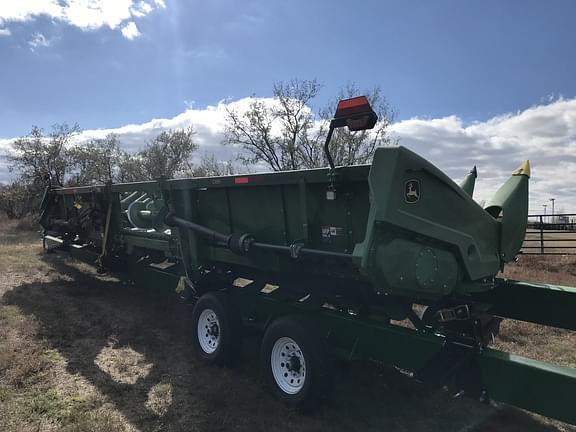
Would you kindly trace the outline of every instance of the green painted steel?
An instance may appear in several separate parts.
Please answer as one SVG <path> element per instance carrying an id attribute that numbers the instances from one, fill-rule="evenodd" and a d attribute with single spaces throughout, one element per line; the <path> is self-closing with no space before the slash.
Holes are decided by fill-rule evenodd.
<path id="1" fill-rule="evenodd" d="M 474 166 L 472 170 L 468 173 L 460 185 L 460 186 L 466 193 L 472 197 L 474 191 L 477 174 L 476 166 Z"/>
<path id="2" fill-rule="evenodd" d="M 247 304 L 243 308 L 250 317 L 262 322 L 271 322 L 275 316 L 300 315 L 313 319 L 329 341 L 331 346 L 338 348 L 338 353 L 345 358 L 371 358 L 410 371 L 417 371 L 423 368 L 434 356 L 438 355 L 447 342 L 445 338 L 431 333 L 418 332 L 411 329 L 364 318 L 354 317 L 328 310 L 319 311 L 304 304 L 277 301 L 273 295 L 257 295 L 247 294 L 243 301 Z M 576 392 L 576 369 L 557 366 L 492 349 L 485 349 L 475 353 L 476 348 L 470 347 L 471 352 L 476 360 L 482 380 L 482 385 L 490 398 L 570 423 L 576 424 L 576 410 L 574 410 L 572 397 Z"/>
<path id="3" fill-rule="evenodd" d="M 258 322 L 271 322 L 276 316 L 297 315 L 308 317 L 313 320 L 322 330 L 332 347 L 336 348 L 342 357 L 350 359 L 365 358 L 374 359 L 409 370 L 415 371 L 424 366 L 429 359 L 439 352 L 445 339 L 429 333 L 417 332 L 409 328 L 383 323 L 377 320 L 354 317 L 326 309 L 322 309 L 302 303 L 286 302 L 276 300 L 273 296 L 248 294 L 243 300 L 245 303 L 242 308 L 246 316 Z"/>
<path id="4" fill-rule="evenodd" d="M 388 292 L 432 298 L 455 292 L 464 293 L 492 289 L 491 278 L 501 269 L 507 256 L 501 247 L 502 223 L 479 206 L 465 191 L 429 162 L 405 148 L 380 148 L 375 154 L 369 177 L 371 206 L 365 239 L 355 247 L 354 256 L 363 274 L 370 278 L 374 286 Z M 511 184 L 497 196 L 504 198 L 511 195 L 517 200 L 528 202 L 527 176 L 519 175 L 522 182 Z M 434 262 L 433 271 L 420 272 L 420 266 L 429 266 L 430 261 Z M 526 220 L 526 215 L 512 215 Z"/>
<path id="5" fill-rule="evenodd" d="M 473 299 L 492 305 L 491 312 L 497 316 L 542 324 L 550 326 L 572 330 L 576 330 L 576 288 L 549 284 L 531 283 L 506 279 L 496 279 L 495 290 L 474 294 Z"/>
<path id="6" fill-rule="evenodd" d="M 491 398 L 506 403 L 576 425 L 576 412 L 573 397 L 576 393 L 576 369 L 556 366 L 507 353 L 488 349 L 478 357 L 483 379 Z"/>
<path id="7" fill-rule="evenodd" d="M 524 170 L 522 167 L 514 173 L 510 179 L 503 185 L 500 188 L 489 202 L 485 210 L 496 218 L 500 217 L 501 231 L 499 242 L 499 252 L 503 261 L 508 262 L 514 259 L 521 247 L 524 241 L 527 223 L 528 207 L 528 186 L 529 166 Z"/>

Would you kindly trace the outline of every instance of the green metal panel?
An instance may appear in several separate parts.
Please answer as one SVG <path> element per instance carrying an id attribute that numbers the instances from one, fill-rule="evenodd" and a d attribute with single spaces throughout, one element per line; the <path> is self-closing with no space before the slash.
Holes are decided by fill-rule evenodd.
<path id="1" fill-rule="evenodd" d="M 467 192 L 466 193 L 472 197 L 474 192 L 476 177 L 477 179 L 477 173 L 476 166 L 474 166 L 474 167 L 466 176 L 460 185 L 463 191 Z"/>
<path id="2" fill-rule="evenodd" d="M 326 183 L 328 177 L 329 169 L 323 168 L 318 169 L 300 170 L 228 176 L 197 178 L 175 179 L 167 180 L 165 184 L 168 189 L 176 190 L 202 188 L 217 188 L 221 187 L 244 188 L 256 185 L 278 185 L 299 184 L 301 179 L 305 179 L 306 183 Z M 368 175 L 370 169 L 370 165 L 356 165 L 358 166 L 338 167 L 339 178 L 342 183 L 358 180 L 359 181 L 365 181 Z M 240 177 L 249 179 L 247 183 L 238 183 L 236 179 Z"/>
<path id="3" fill-rule="evenodd" d="M 328 179 L 326 170 L 313 170 L 243 176 L 240 183 L 234 182 L 237 177 L 220 177 L 216 179 L 199 179 L 171 180 L 165 183 L 171 192 L 172 207 L 177 216 L 202 225 L 223 234 L 249 232 L 257 241 L 286 246 L 300 242 L 309 247 L 350 253 L 354 245 L 363 239 L 369 207 L 368 191 L 366 178 L 368 166 L 342 168 L 337 185 L 338 199 L 327 200 Z M 239 256 L 227 250 L 211 247 L 207 241 L 199 239 L 195 242 L 198 252 L 194 258 L 185 251 L 185 259 L 189 260 L 191 266 L 211 265 L 215 263 L 237 264 L 274 271 L 294 271 L 294 262 L 288 256 L 281 257 L 274 254 L 252 254 L 248 256 Z M 196 197 L 187 208 L 180 202 L 192 191 Z M 193 186 L 203 186 L 214 180 L 214 185 L 192 189 Z"/>
<path id="4" fill-rule="evenodd" d="M 354 256 L 362 272 L 378 287 L 387 292 L 431 298 L 446 294 L 447 290 L 465 293 L 490 289 L 490 280 L 500 269 L 511 253 L 516 253 L 519 246 L 512 242 L 504 245 L 502 238 L 502 223 L 479 206 L 470 196 L 443 173 L 423 158 L 402 147 L 376 149 L 369 177 L 371 205 L 366 237 L 354 250 Z M 437 274 L 427 286 L 406 281 L 417 268 L 420 254 L 418 247 L 428 250 L 439 258 Z M 520 174 L 513 176 L 497 197 L 499 202 L 516 203 L 522 210 L 528 202 L 527 175 Z M 526 215 L 521 212 L 511 212 L 506 221 L 508 225 L 525 223 Z M 394 242 L 403 237 L 407 243 L 401 253 Z M 383 276 L 395 271 L 402 274 L 392 280 Z M 446 252 L 453 254 L 454 260 L 440 258 Z M 453 262 L 457 262 L 458 270 L 453 271 Z M 413 247 L 408 247 L 409 242 L 413 243 Z M 440 260 L 447 264 L 441 266 Z"/>
<path id="5" fill-rule="evenodd" d="M 369 209 L 369 203 L 367 182 L 344 182 L 336 184 L 336 199 L 330 200 L 326 198 L 327 184 L 312 185 L 307 188 L 307 203 L 310 227 L 310 246 L 316 248 L 351 253 L 355 244 L 360 242 L 364 239 L 366 223 Z"/>
<path id="6" fill-rule="evenodd" d="M 260 241 L 278 244 L 286 244 L 286 229 L 281 185 L 263 185 L 259 186 L 230 188 L 229 192 L 232 213 L 232 221 L 237 232 L 248 232 L 254 235 Z"/>
<path id="7" fill-rule="evenodd" d="M 304 178 L 296 185 L 288 187 L 283 187 L 283 201 L 285 210 L 284 215 L 287 233 L 287 238 L 286 243 L 295 242 L 303 242 L 309 245 L 309 220 L 307 198 L 307 188 Z"/>
<path id="8" fill-rule="evenodd" d="M 172 254 L 173 250 L 170 246 L 169 241 L 160 239 L 140 236 L 131 235 L 125 234 L 123 238 L 124 243 L 129 247 L 138 247 L 146 249 L 155 250 L 161 251 L 167 254 Z"/>
<path id="9" fill-rule="evenodd" d="M 474 294 L 473 299 L 493 305 L 491 311 L 495 315 L 567 329 L 576 330 L 576 288 L 554 285 L 523 282 L 506 279 L 497 279 L 494 290 Z"/>
<path id="10" fill-rule="evenodd" d="M 507 353 L 494 350 L 485 350 L 479 357 L 479 362 L 483 378 L 491 398 L 503 402 L 576 425 L 576 410 L 574 406 L 574 395 L 576 395 L 576 369 L 556 366 Z"/>
<path id="11" fill-rule="evenodd" d="M 501 216 L 500 254 L 505 262 L 509 262 L 513 260 L 520 249 L 524 241 L 527 223 L 528 205 L 528 201 L 526 198 L 528 195 L 529 165 L 527 165 L 527 172 L 523 171 L 522 167 L 510 177 L 506 183 L 502 185 L 487 205 L 486 211 L 491 213 L 494 217 Z"/>
<path id="12" fill-rule="evenodd" d="M 230 212 L 227 188 L 210 189 L 205 189 L 197 190 L 195 203 L 198 216 L 197 222 L 203 225 L 220 232 L 228 234 L 232 232 L 232 222 L 230 218 Z"/>
<path id="13" fill-rule="evenodd" d="M 379 149 L 376 151 L 369 180 L 371 189 L 372 205 L 368 229 L 373 230 L 375 221 L 381 221 L 409 231 L 411 235 L 419 234 L 455 246 L 458 250 L 470 280 L 493 275 L 498 271 L 500 264 L 498 253 L 498 222 L 483 210 L 476 202 L 448 177 L 427 161 L 406 149 L 399 147 Z M 412 181 L 420 185 L 419 197 L 417 201 L 411 202 L 407 201 L 407 186 Z M 367 266 L 368 255 L 364 254 L 363 267 Z M 370 246 L 365 244 L 357 251 L 361 253 L 362 249 Z"/>

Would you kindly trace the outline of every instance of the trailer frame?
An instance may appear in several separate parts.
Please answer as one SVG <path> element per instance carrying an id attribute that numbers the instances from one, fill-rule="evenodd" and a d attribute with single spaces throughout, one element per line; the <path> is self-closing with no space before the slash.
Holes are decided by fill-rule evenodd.
<path id="1" fill-rule="evenodd" d="M 572 424 L 576 424 L 576 411 L 570 396 L 576 394 L 576 369 L 558 366 L 489 348 L 483 348 L 467 340 L 459 340 L 434 333 L 431 329 L 418 330 L 392 322 L 362 316 L 352 311 L 342 310 L 314 298 L 314 292 L 302 301 L 301 293 L 281 286 L 266 290 L 267 280 L 257 280 L 258 274 L 236 274 L 230 283 L 219 283 L 185 298 L 194 302 L 210 291 L 224 293 L 240 312 L 243 324 L 264 333 L 271 324 L 282 318 L 295 317 L 313 327 L 330 349 L 330 353 L 341 360 L 369 359 L 404 370 L 426 384 L 449 387 L 456 395 L 465 394 L 485 402 L 492 400 L 511 405 Z M 122 273 L 132 275 L 136 285 L 173 294 L 187 284 L 180 264 L 168 270 L 161 270 L 148 264 L 134 263 Z M 497 296 L 509 295 L 511 304 L 520 290 L 535 291 L 538 298 L 548 291 L 565 294 L 557 299 L 558 303 L 576 298 L 573 288 L 500 280 L 500 290 Z M 99 254 L 88 246 L 67 245 L 55 237 L 47 236 L 50 250 L 67 251 L 73 258 L 92 264 L 97 262 Z M 567 328 L 573 328 L 573 323 L 568 323 Z"/>

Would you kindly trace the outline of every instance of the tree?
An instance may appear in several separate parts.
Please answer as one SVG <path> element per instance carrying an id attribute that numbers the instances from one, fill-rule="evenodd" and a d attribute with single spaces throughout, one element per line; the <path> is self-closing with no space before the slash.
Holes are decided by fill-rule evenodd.
<path id="1" fill-rule="evenodd" d="M 45 188 L 48 180 L 54 185 L 63 186 L 66 182 L 71 169 L 71 162 L 69 148 L 69 144 L 74 136 L 80 131 L 77 123 L 71 126 L 66 123 L 53 125 L 51 133 L 47 134 L 39 127 L 33 126 L 29 134 L 14 141 L 12 145 L 14 151 L 7 155 L 9 171 L 18 173 L 18 179 L 10 185 L 2 187 L 0 191 L 0 210 L 4 211 L 9 218 L 20 218 L 33 211 L 38 209 Z"/>
<path id="2" fill-rule="evenodd" d="M 79 132 L 79 126 L 75 124 L 70 126 L 66 123 L 53 125 L 51 134 L 45 135 L 43 129 L 33 125 L 30 135 L 16 139 L 12 145 L 15 152 L 7 156 L 10 171 L 18 171 L 22 180 L 26 183 L 41 185 L 48 176 L 55 185 L 64 185 L 67 173 L 70 167 L 70 160 L 67 146 L 74 135 Z"/>
<path id="3" fill-rule="evenodd" d="M 129 161 L 134 165 L 138 159 L 143 170 L 142 174 L 148 179 L 155 179 L 163 176 L 170 177 L 174 177 L 185 169 L 191 156 L 198 146 L 193 140 L 194 132 L 192 126 L 186 129 L 171 130 L 163 132 L 147 144 L 145 148 L 139 153 L 136 159 Z"/>
<path id="4" fill-rule="evenodd" d="M 222 176 L 235 174 L 235 168 L 231 161 L 220 161 L 213 155 L 204 154 L 201 159 L 200 163 L 196 165 L 192 165 L 186 174 L 195 177 L 203 177 Z"/>
<path id="5" fill-rule="evenodd" d="M 32 191 L 30 186 L 25 184 L 20 181 L 16 181 L 8 185 L 0 185 L 0 211 L 4 212 L 9 219 L 19 219 L 21 218 L 38 207 L 40 197 Z"/>
<path id="6" fill-rule="evenodd" d="M 93 139 L 89 142 L 72 145 L 72 138 L 80 131 L 77 124 L 72 126 L 62 123 L 53 126 L 52 132 L 46 136 L 41 128 L 34 126 L 29 134 L 15 140 L 13 144 L 14 152 L 7 156 L 10 170 L 19 174 L 18 180 L 11 185 L 0 187 L 0 211 L 4 211 L 9 217 L 19 218 L 37 209 L 48 179 L 56 186 L 66 186 L 113 182 L 133 182 L 157 178 L 161 176 L 174 177 L 188 167 L 191 155 L 198 148 L 193 139 L 193 128 L 164 131 L 147 144 L 142 151 L 132 154 L 122 151 L 118 137 L 112 134 L 103 138 Z M 224 165 L 220 166 L 214 158 L 207 158 L 201 168 L 212 173 L 231 171 L 231 167 Z"/>
<path id="7" fill-rule="evenodd" d="M 149 178 L 145 173 L 143 161 L 139 153 L 133 154 L 125 152 L 121 152 L 118 161 L 118 169 L 117 182 L 136 182 L 145 180 Z"/>
<path id="8" fill-rule="evenodd" d="M 231 107 L 227 108 L 224 144 L 241 146 L 242 152 L 239 157 L 245 164 L 263 163 L 274 171 L 321 167 L 328 165 L 323 148 L 328 129 L 329 122 L 332 117 L 338 100 L 356 96 L 362 94 L 354 84 L 350 84 L 343 88 L 332 102 L 316 114 L 312 110 L 311 102 L 319 93 L 321 86 L 317 80 L 292 80 L 287 83 L 281 82 L 273 84 L 273 103 L 254 98 L 246 112 L 241 113 Z M 370 162 L 376 147 L 394 144 L 387 132 L 393 118 L 393 113 L 378 86 L 364 92 L 380 119 L 374 129 L 367 131 L 351 132 L 344 128 L 336 130 L 331 141 L 330 150 L 336 165 L 350 165 Z"/>
<path id="9" fill-rule="evenodd" d="M 120 175 L 120 168 L 119 163 L 123 153 L 120 149 L 120 144 L 117 136 L 111 133 L 104 138 L 94 139 L 83 145 L 77 145 L 69 150 L 71 166 L 74 170 L 68 183 L 80 185 L 84 184 L 103 183 L 111 181 L 116 181 Z"/>
<path id="10" fill-rule="evenodd" d="M 293 80 L 287 83 L 281 82 L 273 84 L 273 93 L 275 103 L 271 105 L 262 100 L 254 99 L 245 113 L 241 114 L 232 108 L 226 108 L 225 144 L 240 145 L 245 153 L 240 154 L 240 159 L 247 164 L 263 162 L 273 171 L 292 170 L 297 169 L 302 166 L 302 141 L 308 140 L 309 130 L 313 127 L 314 117 L 308 105 L 318 94 L 322 85 L 316 80 Z"/>

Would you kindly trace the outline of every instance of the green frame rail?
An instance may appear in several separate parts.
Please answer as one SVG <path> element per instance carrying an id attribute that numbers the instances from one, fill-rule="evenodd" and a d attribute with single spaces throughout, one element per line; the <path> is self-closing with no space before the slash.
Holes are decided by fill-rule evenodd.
<path id="1" fill-rule="evenodd" d="M 278 301 L 272 294 L 256 294 L 247 290 L 243 293 L 244 288 L 236 288 L 240 294 L 243 304 L 258 321 L 269 324 L 276 317 L 288 315 L 300 315 L 312 320 L 319 326 L 330 343 L 343 357 L 348 359 L 361 357 L 376 360 L 414 373 L 425 367 L 449 342 L 442 336 L 431 333 L 418 331 L 397 325 L 356 317 L 326 309 L 311 309 L 304 304 Z M 471 352 L 477 362 L 479 368 L 481 381 L 490 399 L 518 407 L 572 424 L 576 424 L 576 411 L 572 397 L 576 392 L 576 369 L 558 366 L 493 349 L 487 348 L 477 352 Z"/>

